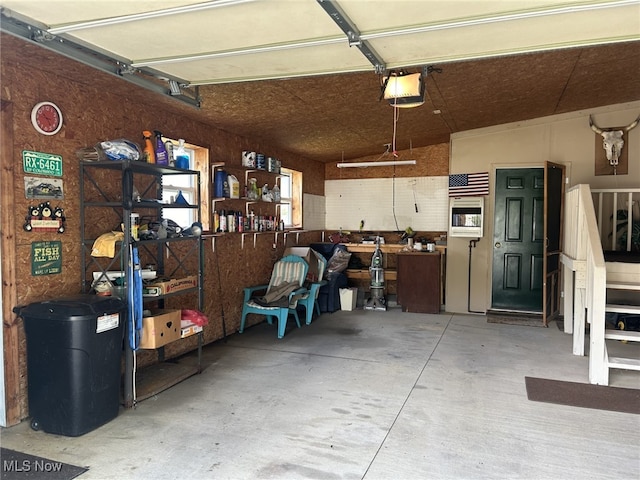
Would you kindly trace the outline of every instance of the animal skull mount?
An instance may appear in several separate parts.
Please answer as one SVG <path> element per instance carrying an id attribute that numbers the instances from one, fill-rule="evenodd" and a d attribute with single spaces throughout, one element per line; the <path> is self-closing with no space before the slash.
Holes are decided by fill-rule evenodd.
<path id="1" fill-rule="evenodd" d="M 628 126 L 620 128 L 599 128 L 594 122 L 591 116 L 589 118 L 589 123 L 592 130 L 601 136 L 604 150 L 610 166 L 613 167 L 613 173 L 616 174 L 624 144 L 624 133 L 629 131 L 638 125 L 640 121 L 640 116 Z"/>

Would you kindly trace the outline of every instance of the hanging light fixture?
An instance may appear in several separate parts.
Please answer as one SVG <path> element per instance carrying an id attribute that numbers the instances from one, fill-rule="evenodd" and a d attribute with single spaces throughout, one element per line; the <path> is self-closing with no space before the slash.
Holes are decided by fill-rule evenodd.
<path id="1" fill-rule="evenodd" d="M 337 166 L 339 168 L 352 168 L 375 167 L 392 166 L 413 165 L 417 164 L 415 160 L 398 160 L 396 161 L 377 161 L 355 162 L 348 162 L 338 163 Z"/>
<path id="2" fill-rule="evenodd" d="M 397 160 L 398 156 L 397 152 L 395 150 L 395 136 L 393 142 L 384 145 L 386 148 L 385 152 L 375 161 L 351 162 L 344 162 L 344 152 L 343 155 L 342 163 L 337 163 L 337 168 L 353 168 L 374 167 L 397 166 L 416 165 L 416 160 Z M 394 160 L 381 160 L 381 159 L 391 154 Z"/>
<path id="3" fill-rule="evenodd" d="M 383 77 L 383 97 L 390 102 L 388 103 L 395 108 L 410 108 L 419 106 L 424 104 L 426 85 L 425 81 L 426 75 L 426 68 L 424 72 L 412 73 L 412 74 L 401 71 L 390 71 L 388 76 Z"/>

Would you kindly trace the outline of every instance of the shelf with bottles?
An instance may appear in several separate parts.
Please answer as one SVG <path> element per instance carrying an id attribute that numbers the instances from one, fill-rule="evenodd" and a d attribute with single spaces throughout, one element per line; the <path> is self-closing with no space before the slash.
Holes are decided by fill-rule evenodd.
<path id="1" fill-rule="evenodd" d="M 213 212 L 212 225 L 213 233 L 254 233 L 267 232 L 284 231 L 284 222 L 279 215 L 265 215 L 251 211 L 244 214 L 239 210 L 216 210 Z"/>
<path id="2" fill-rule="evenodd" d="M 280 189 L 280 179 L 282 176 L 279 171 L 275 172 L 262 169 L 242 167 L 229 167 L 223 162 L 211 163 L 213 190 L 213 197 L 212 201 L 221 201 L 240 198 L 251 201 L 261 201 L 262 195 L 262 190 L 266 185 L 271 192 L 274 188 Z M 237 182 L 238 191 L 237 196 L 232 193 L 232 182 L 228 181 L 230 176 L 234 178 L 233 183 Z M 254 185 L 257 190 L 253 190 L 253 195 L 251 190 Z M 252 173 L 255 177 L 249 177 Z M 244 178 L 244 183 L 240 182 Z"/>

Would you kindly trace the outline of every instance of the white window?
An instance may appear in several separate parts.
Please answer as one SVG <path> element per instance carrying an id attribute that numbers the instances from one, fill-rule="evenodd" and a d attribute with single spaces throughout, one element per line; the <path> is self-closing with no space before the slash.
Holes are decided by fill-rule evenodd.
<path id="1" fill-rule="evenodd" d="M 292 181 L 290 172 L 285 169 L 281 169 L 280 188 L 281 194 L 280 217 L 284 221 L 285 227 L 292 227 L 292 215 L 291 203 Z"/>
<path id="2" fill-rule="evenodd" d="M 302 228 L 302 173 L 291 169 L 282 168 L 280 182 L 281 196 L 280 215 L 284 222 L 286 228 Z"/>
<path id="3" fill-rule="evenodd" d="M 170 203 L 181 194 L 190 205 L 194 205 L 200 202 L 201 218 L 197 219 L 197 210 L 191 209 L 167 208 L 163 210 L 164 218 L 174 220 L 180 227 L 189 228 L 194 222 L 199 220 L 203 225 L 203 230 L 208 230 L 208 214 L 209 210 L 206 200 L 208 196 L 207 182 L 209 169 L 208 160 L 208 149 L 185 143 L 185 151 L 189 157 L 191 170 L 200 171 L 201 198 L 197 198 L 197 192 L 196 178 L 193 174 L 177 175 L 163 175 L 162 198 L 163 202 Z M 175 149 L 178 145 L 177 141 L 172 140 Z"/>

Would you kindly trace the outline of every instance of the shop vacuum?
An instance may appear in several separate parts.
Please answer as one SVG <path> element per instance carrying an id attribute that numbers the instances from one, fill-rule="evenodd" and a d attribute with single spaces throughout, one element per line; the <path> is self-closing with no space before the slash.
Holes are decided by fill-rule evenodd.
<path id="1" fill-rule="evenodd" d="M 383 257 L 380 248 L 380 236 L 376 240 L 376 247 L 372 257 L 371 264 L 369 268 L 371 278 L 370 289 L 370 297 L 364 305 L 364 310 L 373 310 L 386 311 L 386 300 L 384 296 L 384 270 L 382 266 L 383 262 Z"/>

